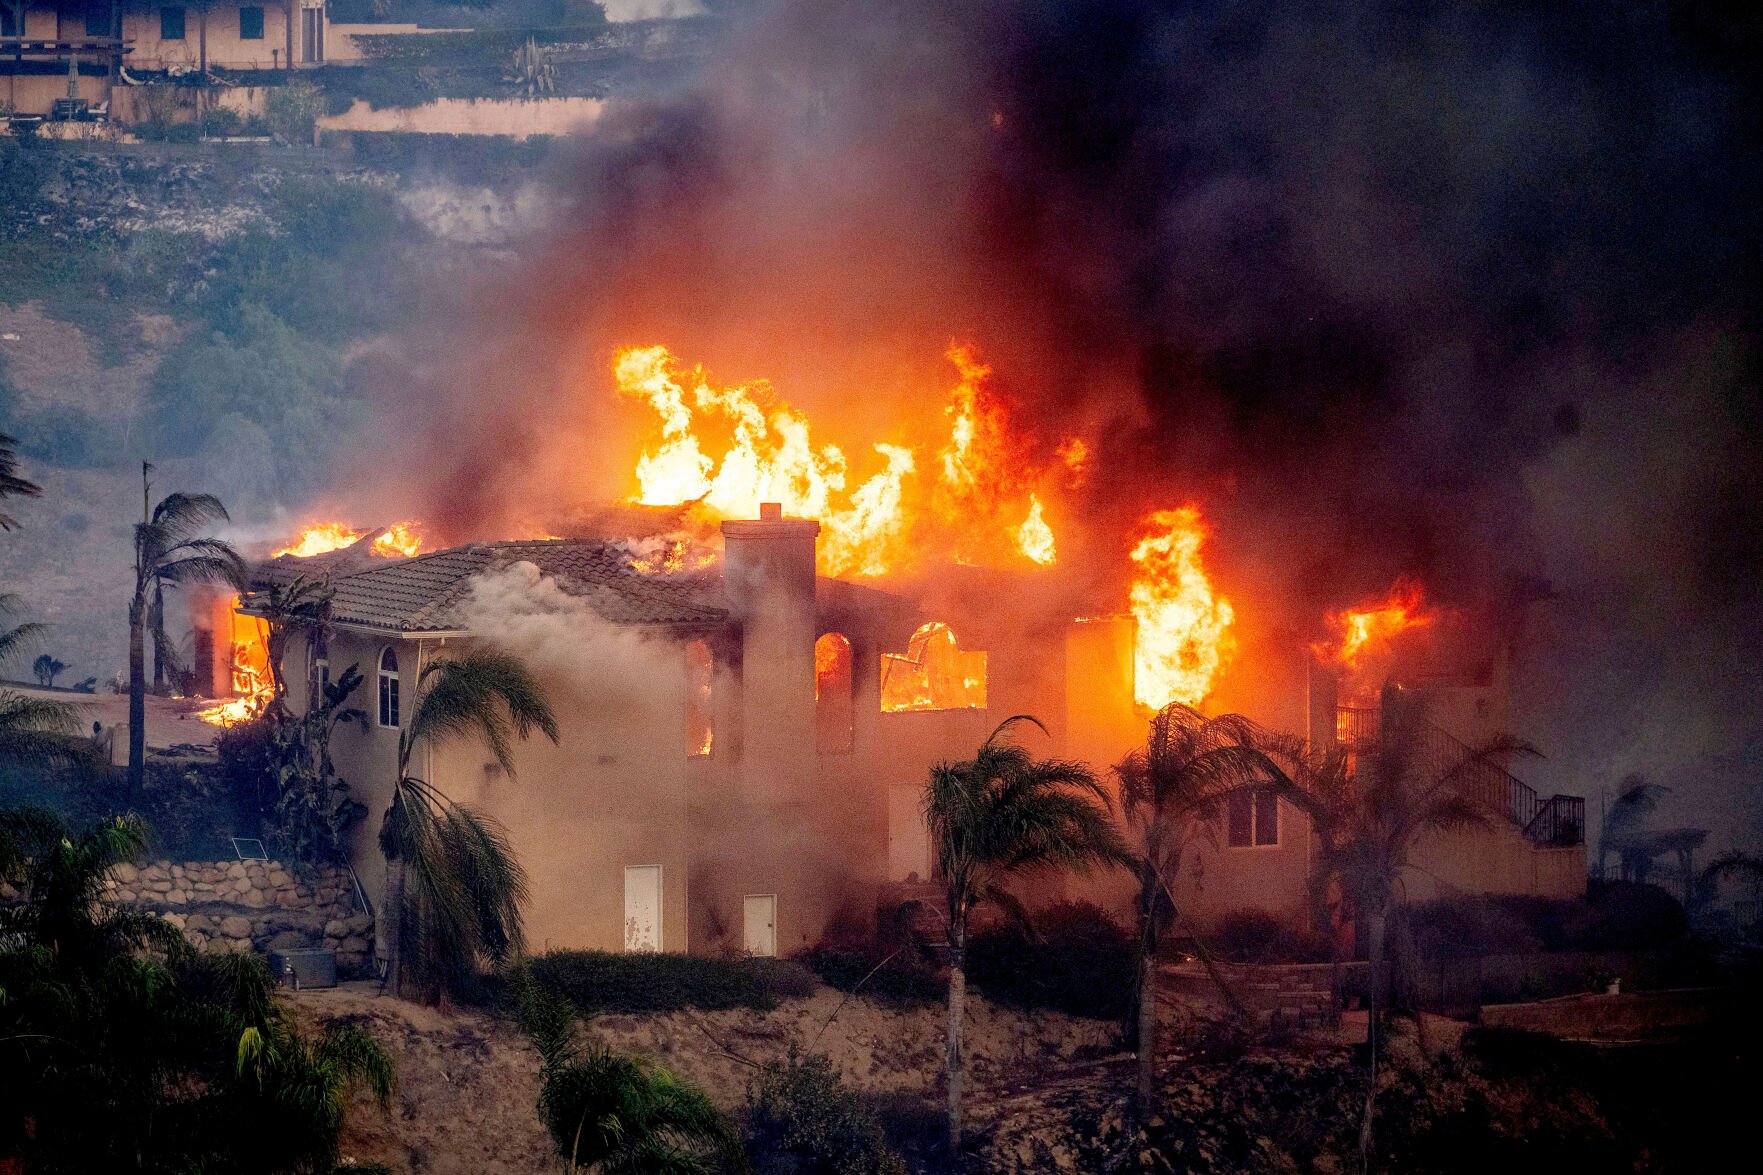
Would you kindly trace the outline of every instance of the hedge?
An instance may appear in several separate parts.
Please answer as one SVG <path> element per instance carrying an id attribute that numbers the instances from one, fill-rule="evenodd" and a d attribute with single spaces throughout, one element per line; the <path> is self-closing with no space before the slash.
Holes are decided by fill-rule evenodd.
<path id="1" fill-rule="evenodd" d="M 742 962 L 669 953 L 612 954 L 607 951 L 557 951 L 537 956 L 527 965 L 538 987 L 571 1003 L 581 1014 L 670 1012 L 688 1008 L 710 1011 L 743 1008 L 770 1010 L 777 1005 L 759 969 Z"/>

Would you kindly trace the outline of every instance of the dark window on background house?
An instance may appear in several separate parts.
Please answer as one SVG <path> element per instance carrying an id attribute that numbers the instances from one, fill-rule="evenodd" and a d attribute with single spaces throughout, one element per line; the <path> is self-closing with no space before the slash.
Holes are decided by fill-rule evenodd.
<path id="1" fill-rule="evenodd" d="M 95 4 L 87 8 L 84 15 L 84 32 L 87 37 L 109 37 L 112 31 L 111 17 L 108 7 Z"/>
<path id="2" fill-rule="evenodd" d="M 1274 846 L 1278 844 L 1278 794 L 1270 789 L 1253 789 L 1230 794 L 1227 804 L 1227 842 L 1230 847 Z"/>
<path id="3" fill-rule="evenodd" d="M 161 26 L 160 37 L 162 41 L 181 41 L 185 39 L 186 31 L 186 8 L 181 7 L 161 7 L 160 12 L 160 20 Z"/>
<path id="4" fill-rule="evenodd" d="M 379 696 L 378 717 L 380 726 L 394 728 L 400 727 L 400 679 L 398 661 L 394 650 L 389 647 L 383 651 L 379 664 L 378 680 Z"/>
<path id="5" fill-rule="evenodd" d="M 19 35 L 14 24 L 14 17 L 10 9 L 0 7 L 0 36 L 12 36 Z"/>
<path id="6" fill-rule="evenodd" d="M 239 9 L 240 40 L 264 40 L 265 17 L 263 7 L 245 6 Z"/>

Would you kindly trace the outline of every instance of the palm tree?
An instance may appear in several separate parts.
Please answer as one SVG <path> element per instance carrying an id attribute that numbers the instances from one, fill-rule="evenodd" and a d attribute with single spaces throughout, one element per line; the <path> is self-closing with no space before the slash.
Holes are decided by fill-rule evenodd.
<path id="1" fill-rule="evenodd" d="M 380 832 L 380 844 L 387 861 L 384 928 L 387 950 L 387 983 L 396 994 L 403 995 L 405 950 L 415 946 L 424 987 L 439 996 L 449 980 L 469 973 L 484 959 L 499 963 L 524 948 L 520 907 L 527 895 L 526 877 L 501 826 L 491 818 L 450 800 L 431 783 L 411 774 L 416 748 L 475 733 L 505 772 L 514 775 L 511 736 L 526 739 L 535 728 L 556 743 L 558 726 L 540 685 L 517 657 L 491 650 L 474 650 L 458 657 L 433 660 L 418 675 L 415 704 L 399 739 L 398 774 Z"/>
<path id="2" fill-rule="evenodd" d="M 250 613 L 262 619 L 267 627 L 266 648 L 274 699 L 286 707 L 285 657 L 291 638 L 302 635 L 317 651 L 324 648 L 330 632 L 334 591 L 327 580 L 299 575 L 286 584 L 275 584 L 251 593 L 247 601 Z M 315 685 L 310 701 L 317 703 L 318 695 Z"/>
<path id="3" fill-rule="evenodd" d="M 35 497 L 42 493 L 42 487 L 21 476 L 16 451 L 17 439 L 0 432 L 0 502 L 9 497 Z M 16 519 L 0 511 L 0 532 L 14 529 L 19 525 Z"/>
<path id="4" fill-rule="evenodd" d="M 1316 833 L 1316 862 L 1311 883 L 1313 897 L 1331 882 L 1339 885 L 1344 901 L 1364 927 L 1369 975 L 1367 1046 L 1372 1068 L 1360 1136 L 1362 1157 L 1369 1154 L 1378 1062 L 1382 1041 L 1381 1019 L 1387 991 L 1386 932 L 1415 843 L 1427 832 L 1485 826 L 1496 816 L 1469 788 L 1479 774 L 1502 766 L 1515 754 L 1536 754 L 1528 743 L 1503 735 L 1471 748 L 1445 738 L 1427 720 L 1424 705 L 1386 691 L 1378 732 L 1371 745 L 1349 757 L 1312 752 L 1294 755 L 1288 741 L 1283 766 L 1268 758 L 1270 782 L 1309 818 Z"/>
<path id="5" fill-rule="evenodd" d="M 1033 716 L 1017 715 L 999 724 L 971 760 L 939 763 L 932 770 L 921 801 L 935 853 L 936 867 L 945 887 L 950 967 L 947 1055 L 950 1154 L 958 1156 L 962 1130 L 962 1031 L 965 1007 L 965 952 L 969 917 L 976 904 L 989 900 L 1019 912 L 1020 906 L 1004 887 L 1011 879 L 1040 870 L 1067 869 L 1085 873 L 1098 866 L 1130 866 L 1133 860 L 1111 817 L 1107 792 L 1083 763 L 1056 759 L 1038 760 L 1006 736 L 1021 722 L 1046 730 Z"/>
<path id="6" fill-rule="evenodd" d="M 1138 1109 L 1141 1117 L 1149 1115 L 1154 1095 L 1154 1059 L 1157 1020 L 1156 957 L 1160 937 L 1177 916 L 1171 882 L 1179 875 L 1182 853 L 1200 820 L 1214 816 L 1217 804 L 1232 793 L 1267 781 L 1266 762 L 1255 746 L 1261 732 L 1249 719 L 1233 714 L 1210 718 L 1181 703 L 1171 703 L 1152 717 L 1145 747 L 1133 751 L 1113 769 L 1120 784 L 1124 811 L 1137 837 L 1138 906 L 1140 951 L 1138 1017 Z"/>
<path id="7" fill-rule="evenodd" d="M 244 561 L 229 543 L 202 534 L 210 525 L 230 520 L 222 503 L 212 495 L 172 493 L 147 510 L 149 488 L 146 476 L 152 466 L 143 463 L 143 521 L 134 528 L 134 590 L 129 609 L 130 639 L 129 757 L 126 797 L 131 803 L 143 785 L 145 753 L 145 641 L 150 605 L 165 583 L 220 582 L 242 591 L 248 582 Z"/>
<path id="8" fill-rule="evenodd" d="M 146 843 L 146 827 L 134 816 L 110 819 L 75 835 L 47 811 L 0 809 L 0 879 L 15 886 L 20 896 L 0 907 L 0 1158 L 21 1157 L 32 1170 L 219 1170 L 255 1173 L 335 1170 L 346 1091 L 364 1083 L 384 1106 L 390 1091 L 390 1063 L 383 1050 L 356 1028 L 333 1024 L 315 1041 L 306 1037 L 273 995 L 273 979 L 259 956 L 197 956 L 171 924 L 151 913 L 104 900 L 105 879 L 114 865 L 137 858 Z"/>
<path id="9" fill-rule="evenodd" d="M 12 690 L 0 690 L 0 759 L 17 763 L 40 764 L 61 758 L 69 752 L 79 719 L 79 709 L 67 703 L 28 696 Z M 0 630 L 0 662 L 28 645 L 45 629 L 41 624 L 27 623 Z M 19 603 L 18 596 L 0 592 L 0 616 L 16 612 Z"/>
<path id="10" fill-rule="evenodd" d="M 514 971 L 513 986 L 523 1023 L 542 1059 L 538 1113 L 571 1173 L 581 1166 L 611 1175 L 707 1175 L 746 1168 L 737 1136 L 728 1121 L 700 1091 L 667 1070 L 596 1046 L 582 1050 L 577 1039 L 577 1013 L 571 1004 L 539 988 L 527 967 Z"/>

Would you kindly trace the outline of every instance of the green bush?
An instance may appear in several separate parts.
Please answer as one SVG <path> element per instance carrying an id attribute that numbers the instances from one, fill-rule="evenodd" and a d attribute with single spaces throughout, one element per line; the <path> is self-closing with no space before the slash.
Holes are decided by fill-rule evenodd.
<path id="1" fill-rule="evenodd" d="M 245 120 L 238 112 L 228 107 L 216 106 L 205 112 L 203 119 L 203 135 L 212 138 L 221 138 L 237 136 L 242 132 Z"/>
<path id="2" fill-rule="evenodd" d="M 596 24 L 592 14 L 584 12 L 577 27 L 518 29 L 482 29 L 454 32 L 428 32 L 412 34 L 362 34 L 353 38 L 367 60 L 382 65 L 422 66 L 445 65 L 459 67 L 481 66 L 502 69 L 515 51 L 530 38 L 540 46 L 589 42 L 604 32 L 605 22 L 602 12 Z"/>
<path id="3" fill-rule="evenodd" d="M 792 1050 L 788 1060 L 765 1065 L 748 1093 L 743 1113 L 744 1139 L 753 1169 L 759 1175 L 905 1175 L 905 1165 L 888 1147 L 882 1128 L 853 1093 L 842 1085 L 827 1058 L 816 1055 L 801 1057 Z"/>
<path id="4" fill-rule="evenodd" d="M 567 1001 L 582 1014 L 671 1012 L 687 1008 L 718 1010 L 738 1008 L 770 1009 L 776 1006 L 755 968 L 742 962 L 668 953 L 616 954 L 598 951 L 552 951 L 535 958 L 526 966 L 539 990 Z"/>
<path id="5" fill-rule="evenodd" d="M 1230 962 L 1253 964 L 1318 963 L 1330 961 L 1330 948 L 1326 938 L 1295 928 L 1265 910 L 1250 908 L 1230 913 L 1220 920 L 1208 943 L 1221 957 Z"/>
<path id="6" fill-rule="evenodd" d="M 968 953 L 968 972 L 976 987 L 991 999 L 1020 1007 L 1049 1009 L 1092 1019 L 1111 1020 L 1121 1019 L 1130 1005 L 1136 972 L 1136 953 L 1134 939 L 1095 904 L 1078 902 L 1055 905 L 1035 915 L 1032 927 L 1013 922 L 972 936 Z"/>
<path id="7" fill-rule="evenodd" d="M 311 144 L 316 120 L 325 113 L 325 97 L 316 86 L 304 81 L 293 81 L 284 85 L 271 88 L 266 94 L 264 121 L 273 134 L 290 142 Z"/>
<path id="8" fill-rule="evenodd" d="M 750 969 L 766 992 L 774 998 L 806 998 L 814 995 L 821 985 L 816 975 L 801 963 L 792 959 L 754 957 L 743 960 L 743 965 Z"/>
<path id="9" fill-rule="evenodd" d="M 915 947 L 854 938 L 823 941 L 798 954 L 795 959 L 816 974 L 825 984 L 847 993 L 855 993 L 892 1006 L 914 1006 L 946 1000 L 947 978 Z"/>

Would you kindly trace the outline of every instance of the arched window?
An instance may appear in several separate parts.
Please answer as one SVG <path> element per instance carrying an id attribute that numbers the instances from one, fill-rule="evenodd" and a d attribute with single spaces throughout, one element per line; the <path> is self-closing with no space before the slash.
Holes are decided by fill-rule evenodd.
<path id="1" fill-rule="evenodd" d="M 815 677 L 817 748 L 821 753 L 841 753 L 853 750 L 855 709 L 852 651 L 850 641 L 840 634 L 828 632 L 819 637 L 815 644 Z"/>
<path id="2" fill-rule="evenodd" d="M 397 728 L 401 725 L 400 708 L 400 677 L 397 656 L 394 648 L 388 646 L 380 655 L 378 675 L 378 720 L 381 727 Z"/>
<path id="3" fill-rule="evenodd" d="M 932 621 L 919 628 L 910 638 L 906 652 L 881 654 L 880 709 L 889 712 L 987 708 L 987 654 L 983 651 L 964 651 L 948 624 Z"/>
<path id="4" fill-rule="evenodd" d="M 705 757 L 711 754 L 714 738 L 713 684 L 714 680 L 714 660 L 708 643 L 700 638 L 689 642 L 685 649 L 687 697 L 686 701 L 688 754 L 694 757 Z"/>

